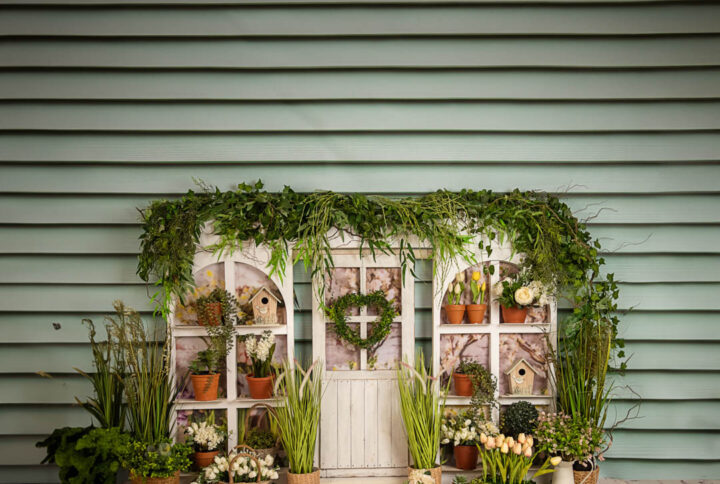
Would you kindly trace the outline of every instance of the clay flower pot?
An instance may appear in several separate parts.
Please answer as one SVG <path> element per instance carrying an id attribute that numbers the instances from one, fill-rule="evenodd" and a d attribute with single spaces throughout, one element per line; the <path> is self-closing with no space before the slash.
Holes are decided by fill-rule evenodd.
<path id="1" fill-rule="evenodd" d="M 316 468 L 313 472 L 304 474 L 294 474 L 290 472 L 287 473 L 287 484 L 320 484 L 320 470 Z"/>
<path id="2" fill-rule="evenodd" d="M 522 308 L 520 307 L 509 307 L 501 306 L 501 309 L 504 323 L 523 324 L 526 318 L 528 310 L 527 307 Z"/>
<path id="3" fill-rule="evenodd" d="M 219 455 L 219 449 L 214 451 L 202 452 L 194 452 L 193 456 L 193 460 L 195 464 L 197 470 L 201 470 L 213 463 L 215 456 Z"/>
<path id="4" fill-rule="evenodd" d="M 220 302 L 211 302 L 204 305 L 204 310 L 201 311 L 199 307 L 197 313 L 198 323 L 202 326 L 219 326 L 222 322 L 222 306 Z"/>
<path id="5" fill-rule="evenodd" d="M 479 452 L 477 447 L 474 445 L 463 445 L 459 446 L 454 446 L 453 451 L 457 468 L 465 470 L 474 470 L 477 466 Z"/>
<path id="6" fill-rule="evenodd" d="M 465 310 L 466 306 L 458 304 L 447 304 L 445 308 L 447 318 L 450 324 L 461 324 L 464 317 Z"/>
<path id="7" fill-rule="evenodd" d="M 272 376 L 257 378 L 251 375 L 246 376 L 248 384 L 250 396 L 253 399 L 268 399 L 272 397 L 273 389 L 273 383 L 274 377 Z"/>
<path id="8" fill-rule="evenodd" d="M 471 304 L 467 306 L 468 320 L 470 324 L 483 324 L 487 306 L 486 304 Z"/>
<path id="9" fill-rule="evenodd" d="M 453 373 L 453 377 L 455 390 L 455 394 L 459 396 L 472 396 L 473 392 L 473 388 L 471 380 L 469 376 L 464 374 L 457 373 Z"/>
<path id="10" fill-rule="evenodd" d="M 218 391 L 220 374 L 201 374 L 199 375 L 191 374 L 191 380 L 196 401 L 210 401 L 218 399 Z"/>
<path id="11" fill-rule="evenodd" d="M 174 476 L 168 477 L 146 477 L 138 476 L 131 474 L 130 479 L 131 484 L 179 484 L 180 480 L 180 473 L 181 472 L 177 471 Z"/>
<path id="12" fill-rule="evenodd" d="M 430 469 L 418 469 L 424 471 L 430 471 L 430 476 L 434 479 L 436 484 L 442 484 L 442 466 L 437 466 Z M 418 470 L 412 467 L 408 467 L 408 478 L 412 481 L 412 474 Z"/>

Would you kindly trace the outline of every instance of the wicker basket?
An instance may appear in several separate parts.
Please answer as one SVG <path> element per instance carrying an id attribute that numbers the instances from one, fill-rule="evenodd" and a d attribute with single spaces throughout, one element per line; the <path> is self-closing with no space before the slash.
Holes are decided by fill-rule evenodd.
<path id="1" fill-rule="evenodd" d="M 270 484 L 271 481 L 265 481 L 261 480 L 261 474 L 260 470 L 261 466 L 259 461 L 257 457 L 253 453 L 245 452 L 238 452 L 235 457 L 230 460 L 228 464 L 228 473 L 229 483 L 221 483 L 224 484 L 230 484 L 234 482 L 234 474 L 233 465 L 236 460 L 240 457 L 248 457 L 255 461 L 258 471 L 257 479 L 256 482 L 262 484 Z M 244 448 L 251 449 L 248 446 L 240 445 L 235 447 L 235 449 L 240 449 Z"/>
<path id="2" fill-rule="evenodd" d="M 132 484 L 178 484 L 180 477 L 180 473 L 181 472 L 177 471 L 174 476 L 164 478 L 156 477 L 146 477 L 131 475 L 130 480 Z"/>
<path id="3" fill-rule="evenodd" d="M 316 468 L 313 472 L 304 474 L 295 474 L 288 472 L 287 477 L 287 484 L 320 484 L 320 470 Z"/>
<path id="4" fill-rule="evenodd" d="M 248 408 L 245 417 L 245 429 L 248 429 L 250 416 L 253 409 L 263 407 L 267 408 L 267 412 L 262 414 L 260 418 L 259 424 L 262 424 L 263 420 L 268 418 L 267 415 L 276 411 L 272 407 L 264 403 L 257 403 Z M 278 437 L 274 447 L 263 449 L 254 449 L 250 447 L 245 447 L 248 449 L 252 449 L 261 459 L 268 455 L 272 455 L 275 460 L 277 457 L 280 445 L 280 438 Z"/>
<path id="5" fill-rule="evenodd" d="M 442 468 L 441 466 L 437 466 L 429 469 L 425 469 L 430 472 L 430 475 L 434 480 L 436 484 L 442 484 Z M 410 476 L 411 472 L 416 469 L 409 467 L 408 468 L 408 476 Z"/>
<path id="6" fill-rule="evenodd" d="M 596 465 L 592 471 L 579 471 L 573 470 L 574 480 L 575 484 L 597 484 L 599 475 L 599 467 Z"/>

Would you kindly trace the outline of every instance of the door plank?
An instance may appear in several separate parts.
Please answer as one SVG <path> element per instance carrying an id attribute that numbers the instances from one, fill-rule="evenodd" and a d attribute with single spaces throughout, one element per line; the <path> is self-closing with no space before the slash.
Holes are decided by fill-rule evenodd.
<path id="1" fill-rule="evenodd" d="M 350 419 L 351 445 L 352 451 L 351 456 L 351 467 L 356 468 L 361 468 L 365 467 L 365 400 L 363 394 L 365 390 L 365 381 L 361 380 L 356 380 L 351 383 Z M 341 425 L 340 418 L 337 425 Z"/>
<path id="2" fill-rule="evenodd" d="M 337 467 L 337 452 L 338 434 L 339 428 L 337 414 L 338 394 L 337 381 L 329 380 L 323 397 L 321 413 L 320 436 L 320 440 L 321 450 L 320 455 L 321 469 L 327 469 Z"/>

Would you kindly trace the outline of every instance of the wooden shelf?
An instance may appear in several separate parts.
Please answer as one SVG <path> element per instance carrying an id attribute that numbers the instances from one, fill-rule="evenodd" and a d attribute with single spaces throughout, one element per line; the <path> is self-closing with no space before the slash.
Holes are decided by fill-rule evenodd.
<path id="1" fill-rule="evenodd" d="M 254 399 L 241 397 L 235 400 L 221 399 L 210 401 L 200 401 L 185 399 L 178 400 L 177 403 L 176 410 L 216 409 L 224 409 L 233 408 L 237 409 L 242 408 L 249 408 L 258 403 L 262 403 L 274 407 L 282 404 L 282 398 L 260 399 Z"/>
<path id="2" fill-rule="evenodd" d="M 539 323 L 535 324 L 501 324 L 497 325 L 487 324 L 441 324 L 439 328 L 439 334 L 488 334 L 496 331 L 501 334 L 536 334 L 549 332 L 551 328 L 549 324 L 545 323 Z"/>
<path id="3" fill-rule="evenodd" d="M 547 405 L 552 401 L 553 397 L 550 395 L 500 395 L 497 401 L 501 404 L 510 404 L 519 401 L 527 401 L 534 405 Z M 451 394 L 447 396 L 446 405 L 459 406 L 469 406 L 471 402 L 471 397 L 466 397 Z"/>
<path id="4" fill-rule="evenodd" d="M 247 325 L 233 326 L 237 336 L 249 334 L 260 334 L 267 330 L 271 331 L 274 335 L 287 335 L 288 333 L 287 325 L 284 324 L 280 325 Z M 184 325 L 177 325 L 172 327 L 172 330 L 175 336 L 180 337 L 201 337 L 207 335 L 207 330 L 204 326 Z"/>

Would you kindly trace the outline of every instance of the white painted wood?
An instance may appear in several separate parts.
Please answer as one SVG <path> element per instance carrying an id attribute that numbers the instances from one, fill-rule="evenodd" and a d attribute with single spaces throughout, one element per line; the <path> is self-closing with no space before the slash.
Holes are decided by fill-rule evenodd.
<path id="1" fill-rule="evenodd" d="M 338 382 L 333 380 L 327 382 L 322 401 L 322 411 L 320 417 L 320 441 L 325 446 L 324 451 L 319 453 L 320 459 L 320 467 L 323 469 L 336 468 L 338 464 L 338 434 L 339 430 L 337 426 Z"/>
<path id="2" fill-rule="evenodd" d="M 378 380 L 368 380 L 363 383 L 365 383 L 365 391 L 363 396 L 365 411 L 364 429 L 365 443 L 365 464 L 370 467 L 378 467 L 378 435 L 379 431 L 378 416 Z"/>
<path id="3" fill-rule="evenodd" d="M 351 382 L 350 419 L 351 451 L 351 467 L 356 468 L 362 468 L 366 467 L 365 454 L 365 399 L 364 397 L 366 380 L 356 380 Z"/>
<path id="4" fill-rule="evenodd" d="M 337 464 L 338 468 L 347 468 L 351 467 L 352 461 L 352 436 L 350 423 L 351 403 L 351 381 L 338 380 L 337 384 L 338 388 L 337 397 L 337 414 L 334 422 L 331 422 L 331 426 L 337 428 L 338 437 L 337 444 Z M 325 450 L 324 444 L 321 451 Z"/>
<path id="5" fill-rule="evenodd" d="M 392 400 L 389 398 L 381 398 L 380 395 L 389 395 L 395 382 L 391 380 L 378 380 L 378 392 L 377 396 L 378 408 L 378 466 L 381 468 L 388 468 L 392 466 L 392 441 L 393 437 L 392 414 Z"/>

